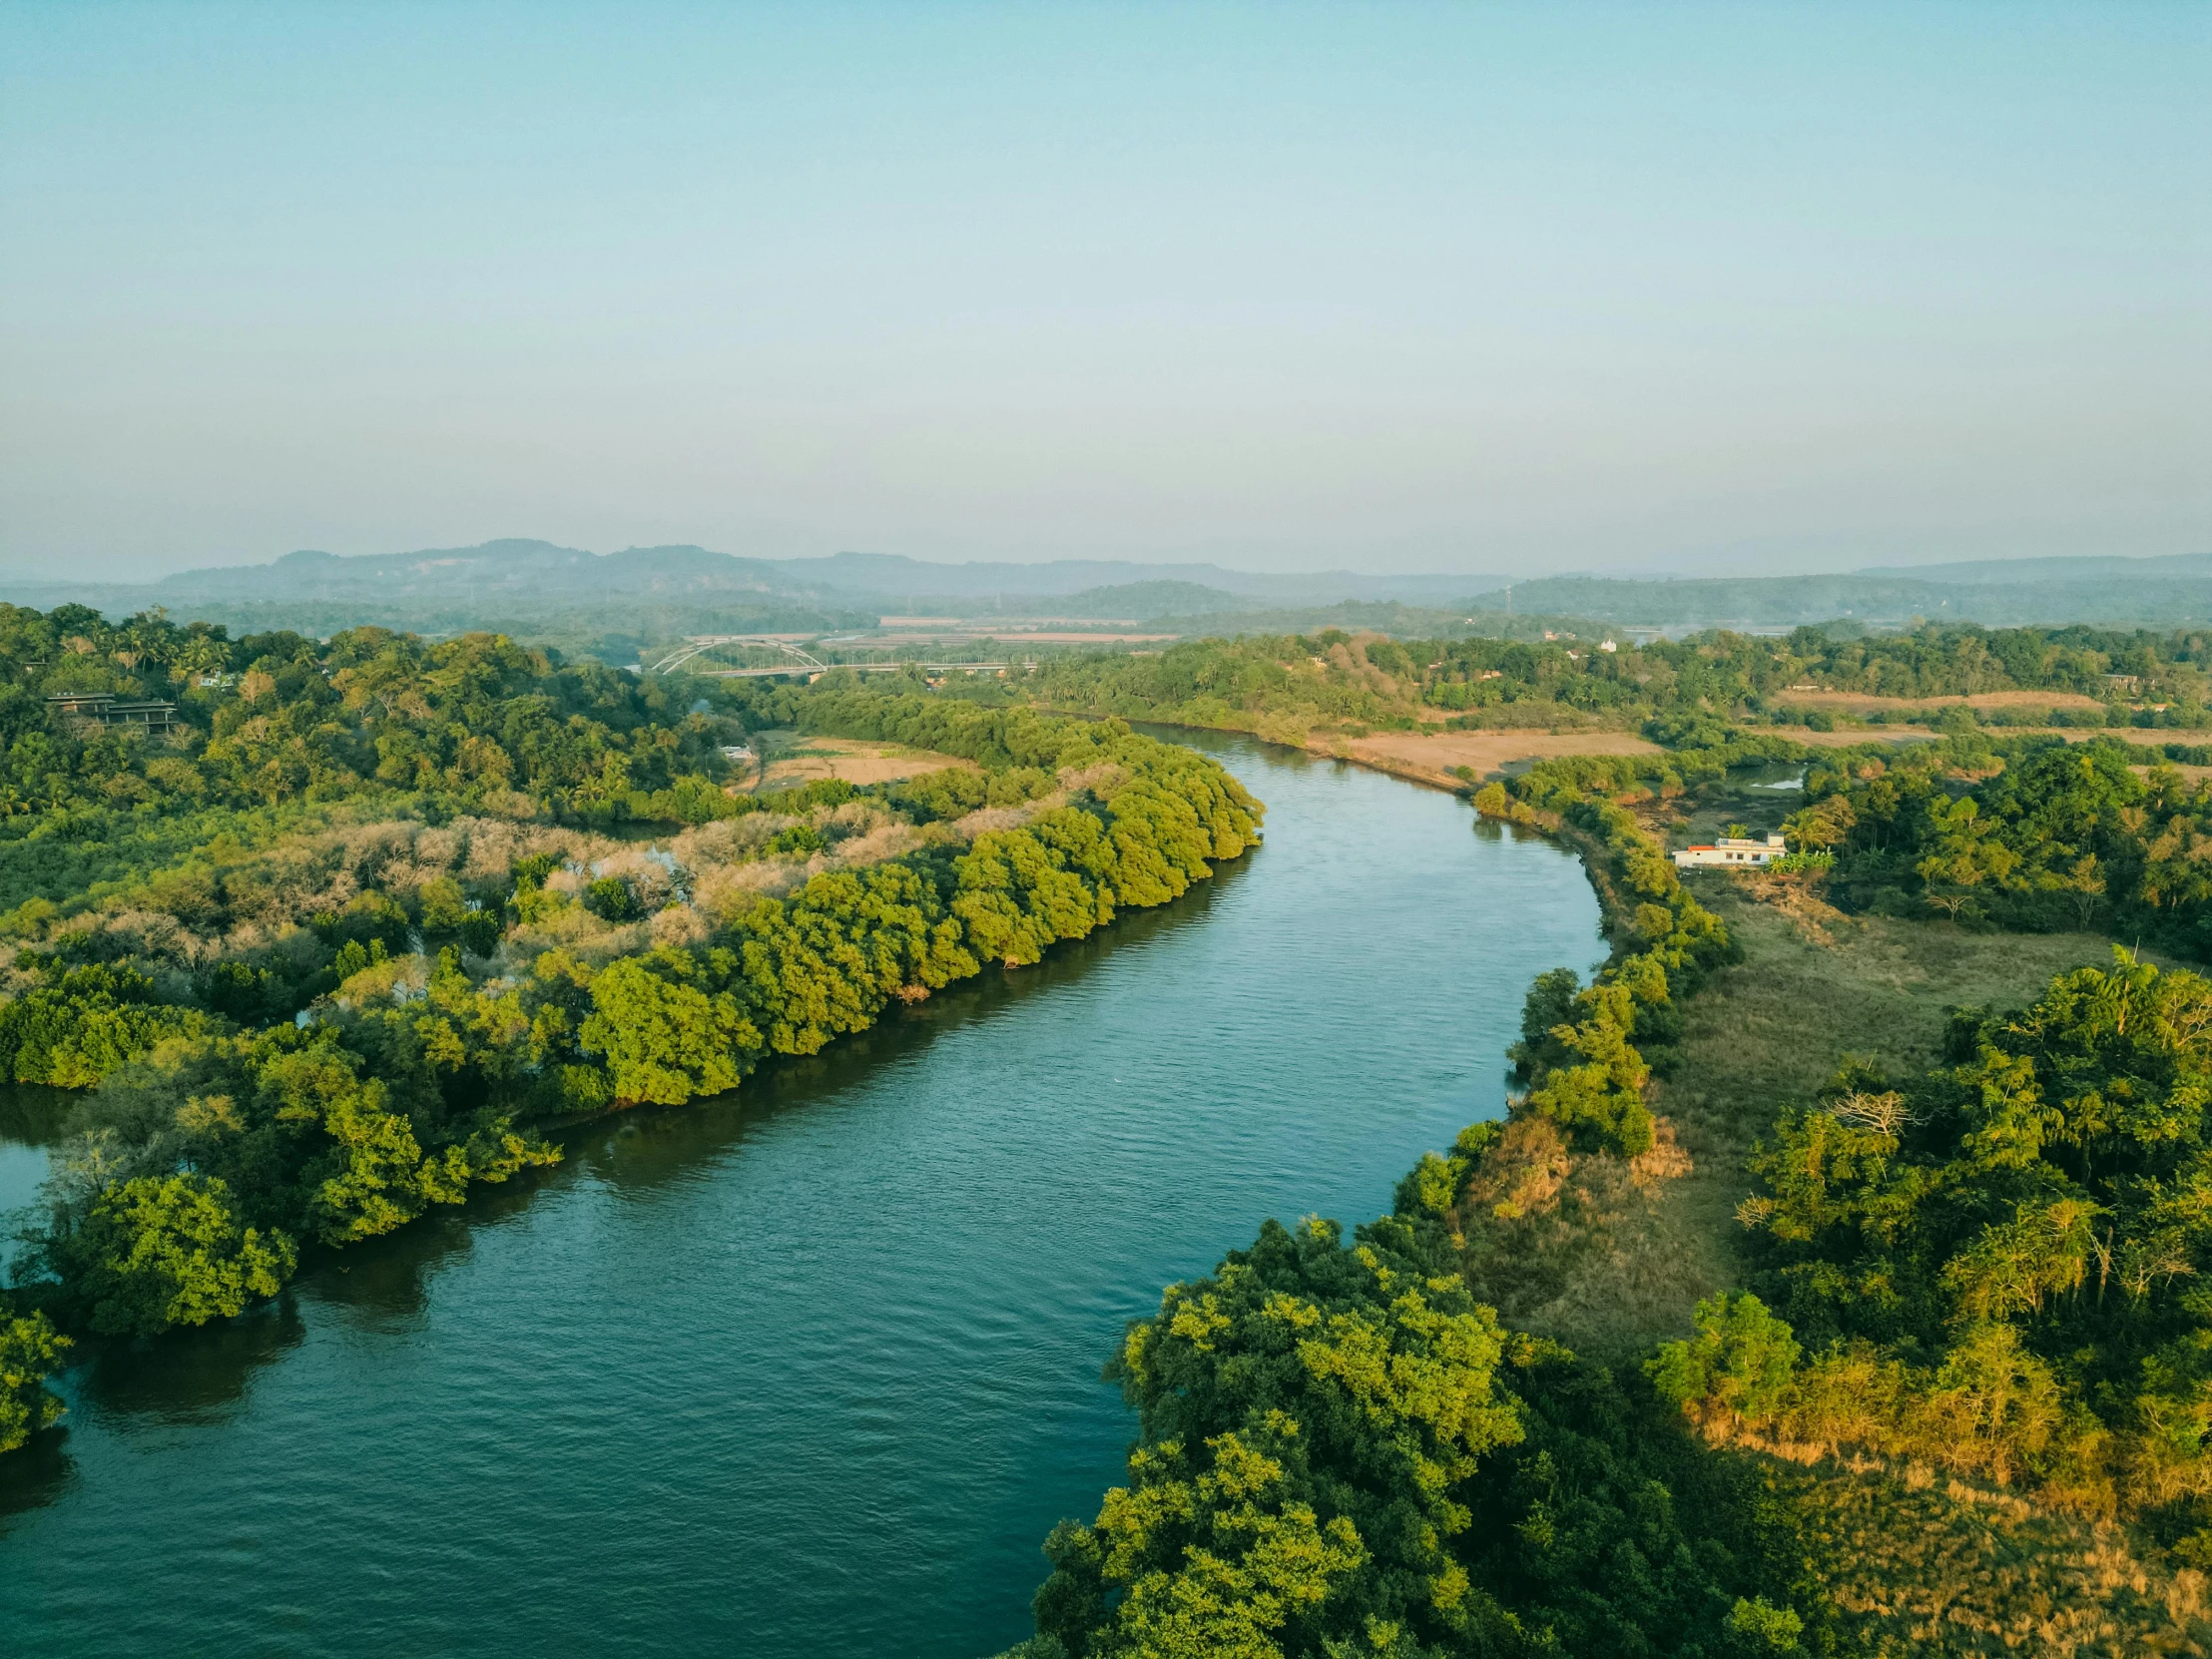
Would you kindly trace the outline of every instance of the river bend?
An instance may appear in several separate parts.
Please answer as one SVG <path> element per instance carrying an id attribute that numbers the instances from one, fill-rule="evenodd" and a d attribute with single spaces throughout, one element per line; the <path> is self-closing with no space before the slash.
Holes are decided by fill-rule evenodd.
<path id="1" fill-rule="evenodd" d="M 1171 907 L 1133 914 L 1041 966 L 946 992 L 823 1056 L 768 1073 L 721 1103 L 610 1120 L 573 1135 L 565 1165 L 314 1267 L 276 1306 L 219 1329 L 107 1350 L 63 1377 L 69 1426 L 0 1461 L 0 1646 L 21 1653 L 288 1655 L 881 1655 L 888 1659 L 976 1659 L 1025 1635 L 1044 1531 L 1116 1481 L 1134 1423 L 1098 1373 L 1129 1318 L 1154 1311 L 1163 1284 L 1206 1271 L 1269 1216 L 1371 1217 L 1419 1154 L 1502 1107 L 1502 1055 L 1535 972 L 1600 957 L 1595 899 L 1573 859 L 1549 843 L 1478 825 L 1461 802 L 1375 774 L 1239 740 L 1175 733 L 1221 757 L 1268 805 L 1267 843 Z M 35 1176 L 37 1103 L 0 1118 L 2 1204 Z"/>

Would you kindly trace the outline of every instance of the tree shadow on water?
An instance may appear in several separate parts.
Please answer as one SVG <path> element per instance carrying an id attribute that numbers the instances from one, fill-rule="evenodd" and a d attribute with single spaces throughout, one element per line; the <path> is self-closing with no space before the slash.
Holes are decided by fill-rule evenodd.
<path id="1" fill-rule="evenodd" d="M 67 1452 L 67 1417 L 62 1424 L 33 1434 L 21 1447 L 0 1455 L 0 1538 L 6 1538 L 16 1519 L 58 1500 L 75 1480 L 77 1472 L 74 1459 Z"/>
<path id="2" fill-rule="evenodd" d="M 56 1144 L 63 1138 L 63 1123 L 73 1105 L 84 1096 L 79 1092 L 46 1085 L 0 1084 L 0 1140 L 38 1147 Z"/>
<path id="3" fill-rule="evenodd" d="M 138 1340 L 81 1339 L 79 1362 L 72 1375 L 72 1411 L 96 1411 L 137 1425 L 203 1424 L 222 1420 L 245 1398 L 251 1379 L 262 1368 L 300 1344 L 307 1328 L 290 1293 L 237 1317 Z"/>
<path id="4" fill-rule="evenodd" d="M 253 1376 L 301 1342 L 306 1329 L 290 1293 L 239 1317 L 145 1339 L 79 1338 L 74 1364 L 60 1381 L 70 1408 L 57 1425 L 34 1434 L 23 1446 L 0 1456 L 0 1536 L 6 1536 L 10 1520 L 57 1501 L 72 1486 L 78 1470 L 68 1449 L 72 1423 L 94 1413 L 126 1432 L 135 1428 L 206 1425 L 223 1422 L 246 1397 Z"/>

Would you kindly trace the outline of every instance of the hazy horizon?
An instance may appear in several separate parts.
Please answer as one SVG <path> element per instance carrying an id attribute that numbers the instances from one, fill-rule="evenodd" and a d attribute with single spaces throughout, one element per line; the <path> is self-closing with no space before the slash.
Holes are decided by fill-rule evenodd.
<path id="1" fill-rule="evenodd" d="M 2212 551 L 2211 8 L 2169 6 L 1005 7 L 35 7 L 0 8 L 0 572 L 129 581 L 318 548 L 345 555 L 463 546 L 517 534 L 595 550 L 680 543 L 775 559 L 863 550 L 944 562 L 1120 559 L 1273 572 L 1748 575 L 2057 555 L 2157 556 Z"/>
<path id="2" fill-rule="evenodd" d="M 1225 559 L 1192 558 L 1122 559 L 1088 554 L 1056 554 L 1034 558 L 923 559 L 916 562 L 954 567 L 975 564 L 1123 563 L 1143 569 L 1184 570 L 1207 565 L 1243 575 L 1325 575 L 1339 571 L 1360 576 L 1415 578 L 1461 575 L 1518 582 L 1546 577 L 1648 580 L 1691 580 L 1775 574 L 1755 568 L 1671 568 L 1656 566 L 1566 566 L 1540 571 L 1426 569 L 1374 566 L 1364 570 L 1320 564 L 1262 566 Z M 62 585 L 90 580 L 122 585 L 148 584 L 196 570 L 235 570 L 267 566 L 296 553 L 328 554 L 342 558 L 404 557 L 409 555 L 466 553 L 504 542 L 537 543 L 601 557 L 666 548 L 695 547 L 714 554 L 784 560 L 830 559 L 843 555 L 880 556 L 883 549 L 840 548 L 818 554 L 741 554 L 696 543 L 627 544 L 619 547 L 587 548 L 540 537 L 492 537 L 481 543 L 366 550 L 336 555 L 328 549 L 294 548 L 271 555 L 101 577 L 57 577 Z M 1918 569 L 1934 570 L 1960 563 L 2007 563 L 2005 555 L 1959 561 L 1924 559 L 1886 567 L 1880 564 L 1838 566 L 1810 563 L 1793 575 L 1843 576 L 1887 568 L 1909 574 Z M 2212 557 L 2212 548 L 2165 555 L 2037 555 L 2050 559 L 2117 557 L 2149 560 L 2178 557 Z M 33 582 L 39 580 L 0 559 L 0 581 Z"/>

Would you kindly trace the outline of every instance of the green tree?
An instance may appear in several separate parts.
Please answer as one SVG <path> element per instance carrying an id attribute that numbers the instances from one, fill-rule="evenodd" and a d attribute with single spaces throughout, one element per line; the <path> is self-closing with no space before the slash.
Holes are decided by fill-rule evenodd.
<path id="1" fill-rule="evenodd" d="M 16 1315 L 5 1297 L 0 1295 L 0 1453 L 22 1445 L 31 1432 L 50 1425 L 63 1414 L 62 1402 L 44 1386 L 44 1380 L 58 1370 L 71 1340 L 58 1334 L 43 1313 Z"/>
<path id="2" fill-rule="evenodd" d="M 1409 1225 L 1386 1218 L 1346 1250 L 1333 1223 L 1309 1222 L 1296 1236 L 1270 1221 L 1251 1251 L 1233 1253 L 1213 1277 L 1167 1290 L 1158 1317 L 1133 1326 L 1113 1371 L 1142 1417 L 1129 1485 L 1109 1492 L 1092 1526 L 1062 1525 L 1046 1547 L 1056 1569 L 1036 1599 L 1040 1631 L 1074 1655 L 1305 1654 L 1389 1624 L 1425 1641 L 1475 1632 L 1489 1614 L 1448 1545 L 1470 1519 L 1461 1494 L 1482 1456 L 1521 1437 L 1514 1403 L 1493 1385 L 1505 1340 L 1490 1311 L 1473 1307 L 1459 1281 L 1423 1271 Z"/>
<path id="3" fill-rule="evenodd" d="M 236 1316 L 249 1302 L 275 1296 L 297 1262 L 292 1242 L 282 1233 L 241 1228 L 232 1209 L 230 1189 L 220 1180 L 190 1173 L 128 1180 L 101 1192 L 77 1227 L 48 1247 L 64 1270 L 65 1302 L 81 1311 L 87 1325 L 100 1334 L 150 1336 L 177 1325 L 200 1325 L 212 1318 Z"/>
<path id="4" fill-rule="evenodd" d="M 605 1057 L 618 1102 L 673 1104 L 735 1088 L 764 1046 L 761 1034 L 730 992 L 712 993 L 689 981 L 698 977 L 698 967 L 687 952 L 664 949 L 644 958 L 624 958 L 607 967 L 590 984 L 593 1012 L 579 1032 L 585 1050 Z"/>

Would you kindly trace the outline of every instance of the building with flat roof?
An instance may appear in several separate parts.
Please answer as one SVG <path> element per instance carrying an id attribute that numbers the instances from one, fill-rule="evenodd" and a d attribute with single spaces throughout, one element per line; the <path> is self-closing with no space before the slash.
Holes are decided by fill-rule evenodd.
<path id="1" fill-rule="evenodd" d="M 152 734 L 166 734 L 177 726 L 175 703 L 159 700 L 119 700 L 109 693 L 66 693 L 49 696 L 47 700 L 50 713 L 64 719 L 91 722 L 104 726 L 136 729 Z"/>
<path id="2" fill-rule="evenodd" d="M 1777 832 L 1760 839 L 1723 836 L 1713 843 L 1696 843 L 1671 853 L 1678 868 L 1707 867 L 1757 867 L 1783 855 L 1786 850 L 1785 837 Z"/>

